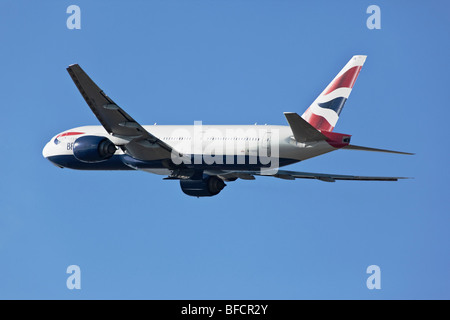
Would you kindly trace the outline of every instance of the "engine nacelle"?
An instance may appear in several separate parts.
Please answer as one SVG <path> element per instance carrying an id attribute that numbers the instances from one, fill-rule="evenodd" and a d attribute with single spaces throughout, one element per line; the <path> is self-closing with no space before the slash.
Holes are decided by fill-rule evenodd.
<path id="1" fill-rule="evenodd" d="M 204 197 L 217 195 L 226 185 L 223 180 L 215 176 L 206 176 L 201 179 L 181 179 L 180 184 L 182 191 L 189 196 Z"/>
<path id="2" fill-rule="evenodd" d="M 116 146 L 108 138 L 100 136 L 83 136 L 75 140 L 73 147 L 73 152 L 75 157 L 79 160 L 83 162 L 92 163 L 99 162 L 107 160 L 112 157 L 116 150 Z"/>

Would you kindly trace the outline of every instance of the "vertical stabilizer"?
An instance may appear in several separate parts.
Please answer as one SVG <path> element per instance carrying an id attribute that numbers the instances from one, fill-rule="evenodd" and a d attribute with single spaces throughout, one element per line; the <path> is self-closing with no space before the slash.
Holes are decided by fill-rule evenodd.
<path id="1" fill-rule="evenodd" d="M 365 61 L 367 56 L 363 55 L 355 55 L 350 60 L 305 112 L 301 117 L 317 129 L 321 131 L 332 131 L 336 125 L 337 121 L 346 101 L 350 94 L 354 84 Z"/>

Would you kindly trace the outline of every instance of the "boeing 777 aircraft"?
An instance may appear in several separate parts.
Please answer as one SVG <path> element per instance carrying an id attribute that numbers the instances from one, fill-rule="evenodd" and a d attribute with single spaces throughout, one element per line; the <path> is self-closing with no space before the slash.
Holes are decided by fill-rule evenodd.
<path id="1" fill-rule="evenodd" d="M 241 179 L 254 180 L 256 176 L 267 176 L 290 180 L 298 178 L 313 179 L 329 182 L 340 180 L 395 181 L 403 177 L 383 177 L 343 175 L 279 170 L 279 168 L 330 152 L 341 149 L 359 150 L 407 154 L 411 153 L 363 147 L 350 144 L 351 135 L 333 132 L 340 114 L 366 59 L 363 55 L 353 56 L 325 89 L 301 116 L 293 112 L 284 112 L 289 126 L 259 125 L 202 125 L 199 121 L 190 126 L 152 125 L 140 125 L 99 88 L 77 64 L 69 66 L 67 70 L 81 94 L 102 126 L 84 126 L 68 130 L 54 136 L 43 149 L 43 156 L 59 167 L 84 170 L 140 170 L 168 176 L 164 179 L 178 179 L 182 190 L 187 195 L 199 197 L 216 195 L 226 186 L 225 182 Z"/>

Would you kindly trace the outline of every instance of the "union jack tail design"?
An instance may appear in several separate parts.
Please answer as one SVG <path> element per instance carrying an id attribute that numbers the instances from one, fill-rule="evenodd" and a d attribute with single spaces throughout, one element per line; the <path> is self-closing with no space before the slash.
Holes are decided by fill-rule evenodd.
<path id="1" fill-rule="evenodd" d="M 349 96 L 354 84 L 365 61 L 367 56 L 361 55 L 355 55 L 350 60 L 318 97 L 305 112 L 301 117 L 304 119 L 317 129 L 321 131 L 333 131 L 345 103 Z"/>

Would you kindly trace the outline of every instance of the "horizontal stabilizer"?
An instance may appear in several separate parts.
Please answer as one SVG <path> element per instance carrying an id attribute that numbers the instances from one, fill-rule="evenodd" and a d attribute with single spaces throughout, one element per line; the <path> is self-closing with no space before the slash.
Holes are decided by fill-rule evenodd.
<path id="1" fill-rule="evenodd" d="M 296 113 L 289 112 L 285 112 L 284 114 L 290 126 L 296 141 L 301 142 L 308 142 L 326 140 L 329 139 Z"/>
<path id="2" fill-rule="evenodd" d="M 357 150 L 364 151 L 381 152 L 388 153 L 401 154 L 410 155 L 414 155 L 414 153 L 412 153 L 397 151 L 381 149 L 367 147 L 352 145 L 346 145 L 348 146 L 344 146 L 343 149 Z"/>

